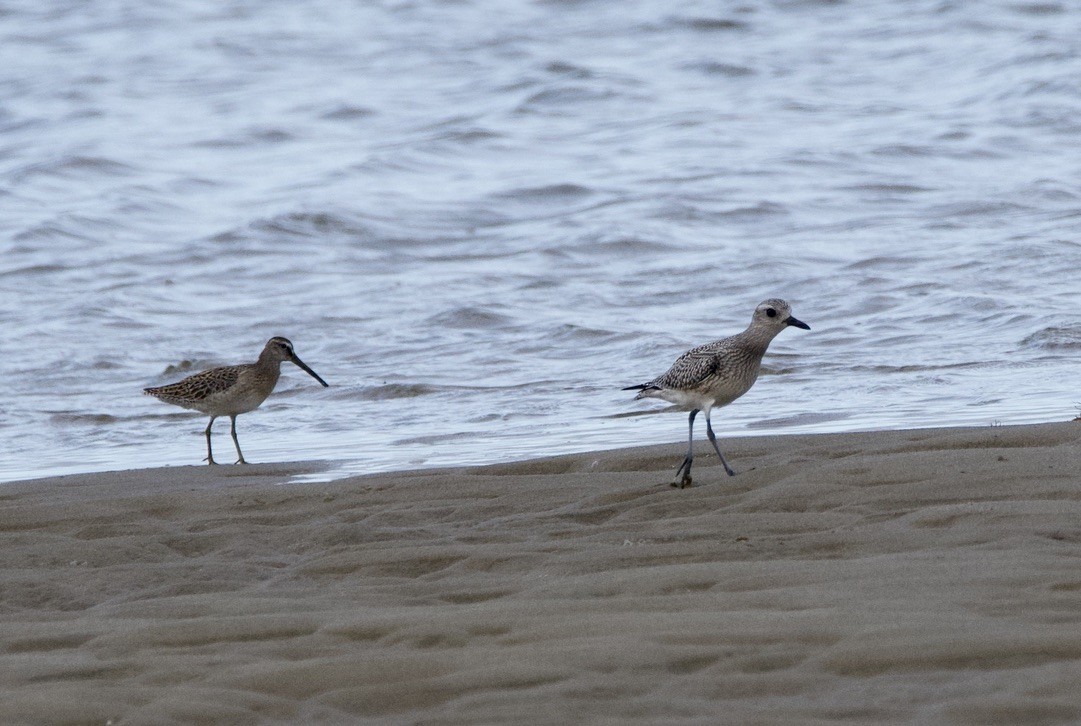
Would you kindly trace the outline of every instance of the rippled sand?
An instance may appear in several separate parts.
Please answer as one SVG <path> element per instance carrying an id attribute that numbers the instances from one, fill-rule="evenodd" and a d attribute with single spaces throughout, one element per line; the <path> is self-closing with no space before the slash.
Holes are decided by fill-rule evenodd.
<path id="1" fill-rule="evenodd" d="M 1081 511 L 1079 423 L 739 439 L 727 447 L 740 476 L 731 480 L 703 453 L 694 489 L 674 490 L 666 484 L 682 454 L 678 445 L 593 453 L 487 467 L 381 474 L 321 484 L 289 483 L 310 465 L 159 469 L 76 476 L 9 485 L 0 490 L 0 723 L 18 723 L 404 723 L 1063 723 L 1081 720 Z"/>

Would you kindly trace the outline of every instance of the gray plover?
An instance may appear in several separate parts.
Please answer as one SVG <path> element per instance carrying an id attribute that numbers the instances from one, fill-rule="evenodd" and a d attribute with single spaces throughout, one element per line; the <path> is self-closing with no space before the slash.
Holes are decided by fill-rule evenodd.
<path id="1" fill-rule="evenodd" d="M 675 476 L 680 480 L 672 486 L 688 487 L 691 483 L 691 468 L 693 460 L 693 425 L 699 410 L 705 413 L 708 437 L 729 477 L 735 474 L 723 457 L 711 426 L 711 409 L 731 403 L 750 389 L 758 377 L 762 358 L 773 338 L 789 325 L 808 330 L 809 326 L 792 316 L 789 304 L 781 299 L 769 299 L 756 306 L 750 325 L 742 333 L 693 348 L 680 356 L 666 373 L 646 383 L 628 387 L 622 390 L 639 390 L 635 400 L 652 397 L 660 398 L 689 411 L 689 449 Z"/>
<path id="2" fill-rule="evenodd" d="M 232 424 L 231 433 L 238 456 L 237 464 L 246 464 L 236 435 L 236 416 L 257 409 L 273 390 L 280 376 L 280 363 L 289 360 L 305 371 L 327 388 L 327 383 L 295 355 L 291 341 L 283 337 L 273 337 L 267 342 L 256 363 L 214 368 L 188 377 L 169 385 L 144 389 L 144 394 L 154 396 L 164 402 L 201 412 L 211 417 L 205 432 L 208 454 L 208 464 L 216 464 L 212 454 L 211 427 L 218 416 L 229 416 Z"/>

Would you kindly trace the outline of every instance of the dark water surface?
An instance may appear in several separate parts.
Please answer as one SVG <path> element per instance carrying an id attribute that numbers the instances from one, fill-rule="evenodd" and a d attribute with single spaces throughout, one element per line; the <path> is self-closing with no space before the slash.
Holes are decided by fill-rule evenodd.
<path id="1" fill-rule="evenodd" d="M 783 296 L 814 330 L 784 332 L 767 356 L 767 372 L 750 394 L 713 417 L 719 435 L 1064 420 L 1077 414 L 1081 342 L 1077 279 L 1081 261 L 1081 6 L 1064 3 L 869 2 L 615 3 L 593 2 L 75 2 L 8 3 L 0 9 L 0 354 L 0 478 L 199 462 L 204 419 L 140 395 L 140 390 L 211 365 L 252 361 L 268 337 L 285 334 L 331 389 L 288 367 L 276 395 L 238 424 L 249 460 L 332 459 L 353 472 L 488 461 L 682 439 L 683 415 L 624 415 L 655 409 L 618 390 L 662 372 L 686 347 L 742 330 L 761 298 Z M 231 452 L 225 422 L 216 446 Z"/>

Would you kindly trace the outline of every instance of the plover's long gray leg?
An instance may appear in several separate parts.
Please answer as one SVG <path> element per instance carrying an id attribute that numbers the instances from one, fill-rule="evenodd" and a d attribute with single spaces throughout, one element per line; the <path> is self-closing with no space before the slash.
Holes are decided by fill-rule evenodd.
<path id="1" fill-rule="evenodd" d="M 208 455 L 206 459 L 210 465 L 216 464 L 213 458 L 212 454 L 211 431 L 212 426 L 217 416 L 211 416 L 210 420 L 206 429 L 205 434 L 207 443 Z"/>
<path id="2" fill-rule="evenodd" d="M 734 476 L 736 473 L 729 466 L 720 450 L 714 433 L 712 429 L 709 415 L 707 414 L 706 420 L 707 422 L 707 435 L 721 462 L 726 472 L 730 476 Z"/>
<path id="3" fill-rule="evenodd" d="M 690 472 L 693 461 L 693 424 L 699 409 L 695 409 L 690 412 L 688 421 L 689 425 L 689 436 L 688 451 L 684 460 L 677 470 L 676 475 L 679 479 L 679 483 L 673 482 L 672 486 L 678 486 L 682 488 L 690 486 L 692 481 Z"/>
<path id="4" fill-rule="evenodd" d="M 689 427 L 690 442 L 687 454 L 677 471 L 677 486 L 685 487 L 691 485 L 691 469 L 693 461 L 693 423 L 699 410 L 705 414 L 708 437 L 728 476 L 735 475 L 720 451 L 710 420 L 711 409 L 728 405 L 748 391 L 754 384 L 760 372 L 762 358 L 772 340 L 788 326 L 809 330 L 809 326 L 791 315 L 791 307 L 784 300 L 772 298 L 763 301 L 755 309 L 749 326 L 741 333 L 692 348 L 676 359 L 667 372 L 647 382 L 627 387 L 622 390 L 636 390 L 635 400 L 646 398 L 659 398 L 690 412 Z"/>
<path id="5" fill-rule="evenodd" d="M 239 458 L 236 464 L 247 464 L 241 451 L 236 431 L 236 415 L 231 415 L 230 417 L 232 422 L 231 431 L 232 438 Z"/>

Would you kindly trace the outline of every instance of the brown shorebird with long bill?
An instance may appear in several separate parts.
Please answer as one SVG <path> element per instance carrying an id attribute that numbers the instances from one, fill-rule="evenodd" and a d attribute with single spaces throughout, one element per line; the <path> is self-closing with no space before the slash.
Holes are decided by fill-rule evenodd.
<path id="1" fill-rule="evenodd" d="M 218 416 L 229 416 L 232 424 L 231 433 L 238 456 L 237 464 L 246 464 L 236 435 L 236 416 L 257 409 L 273 390 L 280 376 L 280 366 L 283 361 L 290 361 L 305 371 L 327 388 L 327 383 L 295 355 L 291 341 L 283 337 L 273 337 L 267 342 L 256 363 L 214 368 L 191 376 L 169 385 L 144 389 L 145 394 L 154 396 L 167 403 L 199 411 L 211 417 L 205 432 L 209 464 L 216 464 L 212 454 L 211 427 Z"/>
<path id="2" fill-rule="evenodd" d="M 729 404 L 748 391 L 756 381 L 763 356 L 773 338 L 788 326 L 810 330 L 809 326 L 792 316 L 789 304 L 781 299 L 769 299 L 758 305 L 746 330 L 736 335 L 691 349 L 678 358 L 667 372 L 647 383 L 628 387 L 622 390 L 639 390 L 635 400 L 652 397 L 661 398 L 689 411 L 689 449 L 676 474 L 679 481 L 672 486 L 688 487 L 691 483 L 691 468 L 693 460 L 693 424 L 699 410 L 705 413 L 708 437 L 729 477 L 735 474 L 723 457 L 711 426 L 711 409 Z"/>

